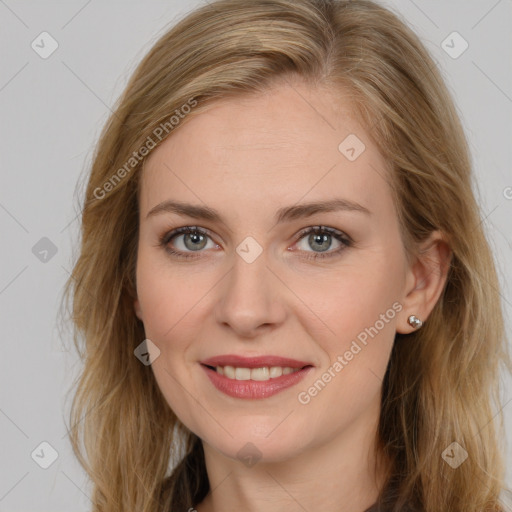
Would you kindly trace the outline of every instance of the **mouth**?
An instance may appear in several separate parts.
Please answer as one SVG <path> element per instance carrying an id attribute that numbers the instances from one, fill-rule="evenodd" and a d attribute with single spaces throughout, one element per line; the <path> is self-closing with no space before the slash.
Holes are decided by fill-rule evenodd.
<path id="1" fill-rule="evenodd" d="M 247 358 L 239 356 L 229 355 L 231 356 L 220 356 L 208 359 L 200 363 L 209 378 L 210 382 L 220 391 L 232 397 L 250 399 L 266 398 L 274 395 L 298 383 L 314 366 L 310 363 L 276 356 L 254 357 Z"/>

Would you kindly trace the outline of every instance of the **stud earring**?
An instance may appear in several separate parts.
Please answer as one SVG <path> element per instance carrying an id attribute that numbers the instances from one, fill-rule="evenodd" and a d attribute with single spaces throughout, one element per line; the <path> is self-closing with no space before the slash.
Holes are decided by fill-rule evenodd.
<path id="1" fill-rule="evenodd" d="M 415 329 L 419 329 L 423 324 L 423 323 L 419 318 L 414 315 L 410 315 L 408 318 L 408 323 Z"/>

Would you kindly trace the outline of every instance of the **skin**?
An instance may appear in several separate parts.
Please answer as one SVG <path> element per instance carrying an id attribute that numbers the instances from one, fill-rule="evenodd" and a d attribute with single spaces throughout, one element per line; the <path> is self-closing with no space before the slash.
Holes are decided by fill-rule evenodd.
<path id="1" fill-rule="evenodd" d="M 443 288 L 450 250 L 437 231 L 423 246 L 421 256 L 408 263 L 386 174 L 386 164 L 353 113 L 349 101 L 339 92 L 321 90 L 297 81 L 276 84 L 266 92 L 218 101 L 186 121 L 147 158 L 141 185 L 136 314 L 143 321 L 146 335 L 162 351 L 151 367 L 164 396 L 181 421 L 203 441 L 208 474 L 212 490 L 201 504 L 190 504 L 200 512 L 235 510 L 258 511 L 290 510 L 363 511 L 375 502 L 383 482 L 383 468 L 376 471 L 373 453 L 379 416 L 382 382 L 396 333 L 411 333 L 408 316 L 413 314 L 426 321 Z M 198 361 L 221 354 L 278 355 L 310 362 L 314 367 L 302 382 L 267 399 L 245 400 L 226 396 L 212 385 Z M 398 301 L 401 309 L 323 389 L 306 404 L 299 403 L 298 394 L 308 390 L 351 345 L 352 341 Z M 322 212 L 276 225 L 273 214 L 283 206 L 342 198 L 359 203 L 371 212 L 345 211 Z M 150 209 L 169 199 L 213 208 L 223 216 L 223 223 L 165 212 L 147 217 Z M 308 235 L 299 236 L 302 229 L 319 225 L 331 227 L 349 236 L 354 243 L 329 259 L 306 259 L 325 250 L 333 255 L 343 244 L 332 237 L 319 247 L 308 243 Z M 188 235 L 178 235 L 168 245 L 195 258 L 177 259 L 159 245 L 159 237 L 181 226 L 198 226 L 209 232 L 197 251 Z M 349 161 L 337 148 L 349 134 L 355 134 L 367 147 L 355 161 Z M 257 241 L 263 252 L 250 264 L 235 251 L 248 235 Z M 248 443 L 258 461 L 249 467 L 236 454 Z"/>

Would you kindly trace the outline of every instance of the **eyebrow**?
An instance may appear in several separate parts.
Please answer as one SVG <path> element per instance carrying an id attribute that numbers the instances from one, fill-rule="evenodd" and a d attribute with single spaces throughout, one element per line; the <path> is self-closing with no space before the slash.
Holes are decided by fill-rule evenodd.
<path id="1" fill-rule="evenodd" d="M 355 202 L 345 199 L 338 198 L 332 200 L 299 204 L 281 208 L 276 212 L 275 219 L 277 224 L 297 219 L 311 216 L 317 213 L 342 211 L 360 212 L 371 216 L 371 212 L 363 206 Z M 194 205 L 172 200 L 167 200 L 153 207 L 148 213 L 146 218 L 165 213 L 173 213 L 201 220 L 208 220 L 225 224 L 225 223 L 220 213 L 209 207 L 198 205 Z"/>

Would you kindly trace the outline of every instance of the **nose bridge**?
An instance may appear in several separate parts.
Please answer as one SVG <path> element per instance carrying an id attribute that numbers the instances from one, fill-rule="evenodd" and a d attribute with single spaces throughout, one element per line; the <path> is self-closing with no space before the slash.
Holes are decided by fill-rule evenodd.
<path id="1" fill-rule="evenodd" d="M 268 263 L 267 253 L 262 248 L 258 250 L 251 240 L 240 244 L 233 258 L 233 265 L 221 288 L 221 295 L 217 304 L 217 320 L 222 323 L 228 324 L 240 334 L 249 335 L 260 326 L 280 322 L 284 310 L 282 302 L 278 299 L 279 292 L 275 277 L 267 267 Z"/>

